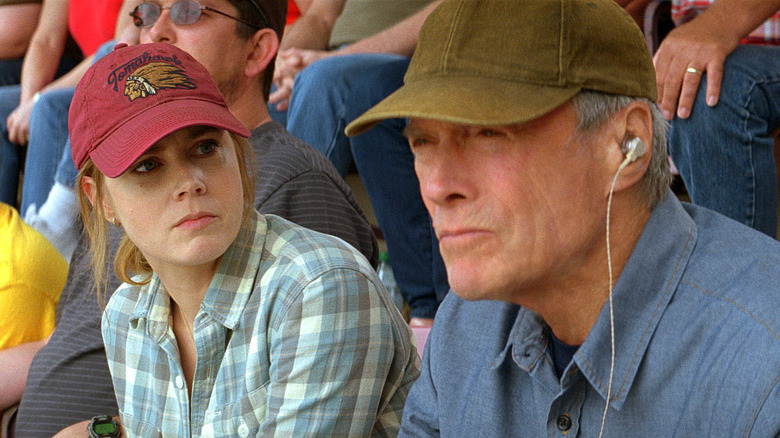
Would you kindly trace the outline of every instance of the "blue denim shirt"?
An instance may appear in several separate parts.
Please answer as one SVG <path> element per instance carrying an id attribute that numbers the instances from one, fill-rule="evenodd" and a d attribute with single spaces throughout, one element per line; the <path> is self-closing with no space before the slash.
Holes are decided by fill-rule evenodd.
<path id="1" fill-rule="evenodd" d="M 707 209 L 681 203 L 671 194 L 654 210 L 614 289 L 616 353 L 612 398 L 603 435 L 613 437 L 777 437 L 780 430 L 780 243 Z M 424 352 L 422 374 L 410 392 L 404 411 L 401 436 L 494 437 L 598 437 L 606 397 L 610 368 L 609 311 L 607 305 L 560 380 L 556 376 L 547 346 L 551 331 L 539 316 L 519 306 L 493 301 L 468 302 L 450 293 L 440 308 Z"/>

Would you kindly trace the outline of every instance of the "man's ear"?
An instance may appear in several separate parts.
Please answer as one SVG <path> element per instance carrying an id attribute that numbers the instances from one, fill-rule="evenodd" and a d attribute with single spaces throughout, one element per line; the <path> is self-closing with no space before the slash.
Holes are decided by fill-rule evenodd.
<path id="1" fill-rule="evenodd" d="M 275 57 L 279 47 L 279 40 L 276 32 L 269 28 L 264 28 L 257 31 L 248 41 L 247 63 L 245 71 L 246 77 L 255 77 L 262 74 L 268 67 Z"/>
<path id="2" fill-rule="evenodd" d="M 96 211 L 101 212 L 105 220 L 112 223 L 116 217 L 113 207 L 110 204 L 105 197 L 105 190 L 103 190 L 103 199 L 99 199 L 97 184 L 93 177 L 85 176 L 81 179 L 81 187 L 85 195 L 90 203 Z M 96 202 L 100 202 L 100 207 L 96 206 Z"/>
<path id="3" fill-rule="evenodd" d="M 634 101 L 613 116 L 613 122 L 611 131 L 609 135 L 613 146 L 608 151 L 611 170 L 614 174 L 623 166 L 615 186 L 615 193 L 638 183 L 647 171 L 653 152 L 653 129 L 652 114 L 646 103 L 639 101 Z M 630 144 L 634 142 L 637 147 L 637 141 L 644 145 L 644 154 L 635 154 L 633 160 L 627 160 Z"/>

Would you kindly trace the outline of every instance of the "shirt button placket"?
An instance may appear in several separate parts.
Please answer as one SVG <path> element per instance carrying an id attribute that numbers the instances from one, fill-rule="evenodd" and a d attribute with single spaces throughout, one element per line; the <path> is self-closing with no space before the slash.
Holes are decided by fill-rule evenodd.
<path id="1" fill-rule="evenodd" d="M 183 389 L 184 385 L 184 380 L 182 376 L 181 375 L 177 375 L 175 378 L 175 384 L 178 390 L 179 388 L 179 390 Z"/>
<path id="2" fill-rule="evenodd" d="M 245 438 L 249 436 L 249 431 L 248 427 L 245 422 L 242 421 L 238 428 L 238 433 L 241 438 Z"/>
<path id="3" fill-rule="evenodd" d="M 572 424 L 571 417 L 567 414 L 562 414 L 557 417 L 556 422 L 558 429 L 565 433 L 566 432 L 571 428 Z"/>

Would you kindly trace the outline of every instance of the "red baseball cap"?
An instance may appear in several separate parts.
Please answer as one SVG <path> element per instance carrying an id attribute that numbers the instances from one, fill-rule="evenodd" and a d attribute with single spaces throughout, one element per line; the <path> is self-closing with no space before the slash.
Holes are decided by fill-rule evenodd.
<path id="1" fill-rule="evenodd" d="M 244 137 L 249 137 L 250 131 L 232 115 L 215 83 L 205 68 L 190 55 L 177 47 L 164 43 L 152 43 L 129 46 L 122 44 L 116 46 L 114 50 L 91 66 L 76 88 L 69 112 L 69 128 L 73 161 L 79 170 L 90 157 L 101 172 L 108 177 L 115 178 L 122 174 L 148 149 L 168 134 L 189 126 L 202 125 L 224 129 Z"/>

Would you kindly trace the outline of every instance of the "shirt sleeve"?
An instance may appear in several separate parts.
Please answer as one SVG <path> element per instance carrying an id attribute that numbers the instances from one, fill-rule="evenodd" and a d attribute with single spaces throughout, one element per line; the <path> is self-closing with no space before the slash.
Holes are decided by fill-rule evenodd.
<path id="1" fill-rule="evenodd" d="M 293 295 L 275 321 L 271 321 L 270 346 L 271 363 L 269 376 L 267 420 L 261 425 L 261 436 L 370 436 L 379 412 L 387 402 L 383 396 L 394 353 L 394 341 L 390 315 L 381 302 L 375 284 L 363 274 L 355 270 L 343 268 L 328 271 L 303 287 L 299 293 Z"/>
<path id="2" fill-rule="evenodd" d="M 426 343 L 422 357 L 421 374 L 410 390 L 403 413 L 403 417 L 399 437 L 440 437 L 440 432 L 437 411 L 438 407 L 436 390 L 431 373 L 431 354 L 435 333 L 432 331 Z"/>
<path id="3" fill-rule="evenodd" d="M 752 437 L 780 437 L 780 374 L 772 383 L 766 394 L 766 398 L 762 400 L 749 430 L 746 435 Z"/>

